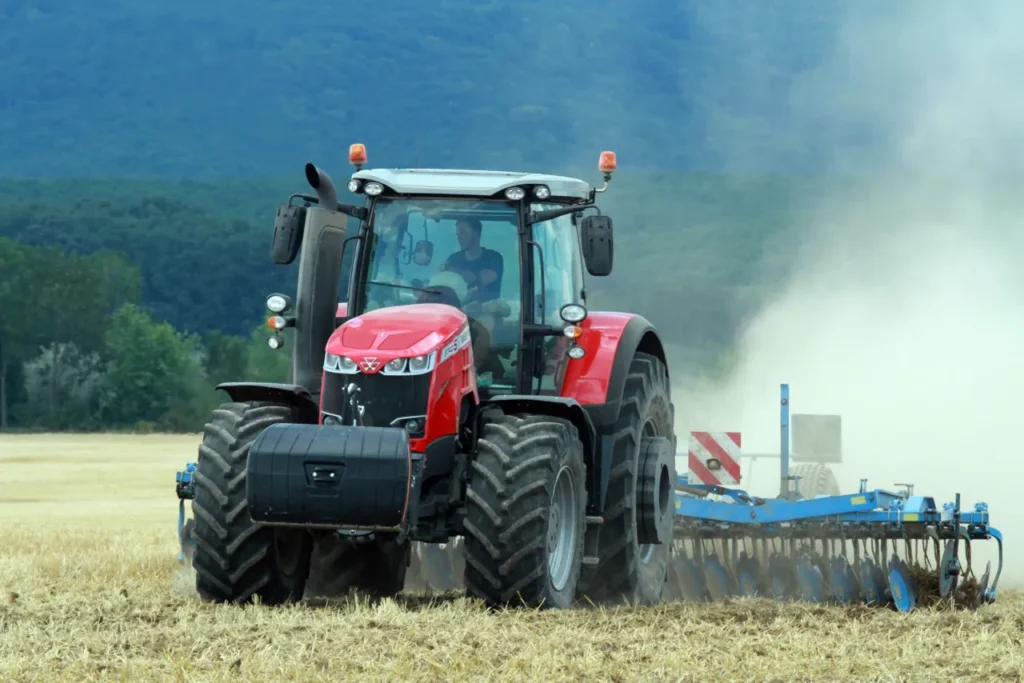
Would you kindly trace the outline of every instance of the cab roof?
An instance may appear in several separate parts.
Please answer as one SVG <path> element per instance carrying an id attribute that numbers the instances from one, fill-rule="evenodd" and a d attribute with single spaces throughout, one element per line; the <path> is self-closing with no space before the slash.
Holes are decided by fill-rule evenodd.
<path id="1" fill-rule="evenodd" d="M 449 169 L 364 169 L 353 173 L 352 179 L 379 182 L 399 194 L 424 194 L 490 196 L 516 186 L 546 185 L 550 190 L 552 198 L 588 199 L 592 191 L 590 184 L 576 178 L 545 174 L 497 171 Z"/>

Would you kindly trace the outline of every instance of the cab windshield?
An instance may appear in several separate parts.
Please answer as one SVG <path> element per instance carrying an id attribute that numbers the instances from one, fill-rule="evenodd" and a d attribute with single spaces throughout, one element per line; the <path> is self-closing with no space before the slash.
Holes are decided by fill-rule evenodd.
<path id="1" fill-rule="evenodd" d="M 462 310 L 469 319 L 480 388 L 490 394 L 515 392 L 515 364 L 518 352 L 521 292 L 517 205 L 506 201 L 466 199 L 401 199 L 378 199 L 375 204 L 367 277 L 363 293 L 362 310 L 369 311 L 386 307 L 419 303 L 445 303 Z"/>

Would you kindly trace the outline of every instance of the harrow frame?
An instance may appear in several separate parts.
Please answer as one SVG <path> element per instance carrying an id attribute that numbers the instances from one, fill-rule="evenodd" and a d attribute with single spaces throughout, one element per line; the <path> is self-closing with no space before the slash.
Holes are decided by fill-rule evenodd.
<path id="1" fill-rule="evenodd" d="M 972 579 L 970 541 L 995 539 L 998 544 L 998 566 L 989 586 L 990 566 L 969 590 L 964 602 L 974 607 L 994 601 L 1003 561 L 1003 534 L 991 524 L 987 503 L 979 502 L 967 513 L 961 507 L 960 495 L 938 507 L 934 497 L 913 495 L 913 485 L 903 484 L 903 492 L 867 488 L 867 479 L 861 479 L 858 493 L 805 498 L 790 486 L 789 463 L 789 385 L 781 384 L 781 421 L 780 494 L 776 499 L 753 496 L 741 488 L 690 483 L 687 473 L 678 474 L 675 498 L 674 548 L 677 554 L 672 565 L 684 599 L 703 600 L 739 595 L 770 595 L 783 599 L 799 594 L 804 600 L 893 604 L 899 611 L 910 612 L 918 603 L 918 585 L 909 562 L 930 561 L 925 546 L 933 544 L 937 585 L 941 598 L 954 597 L 958 582 Z M 960 570 L 959 544 L 966 545 L 967 572 Z M 904 558 L 895 552 L 901 541 L 905 544 Z M 854 553 L 852 566 L 845 553 L 852 545 Z M 758 553 L 770 566 L 763 568 L 757 560 Z M 684 544 L 693 546 L 688 556 Z M 725 564 L 718 558 L 721 549 Z M 890 557 L 888 543 L 894 546 Z"/>

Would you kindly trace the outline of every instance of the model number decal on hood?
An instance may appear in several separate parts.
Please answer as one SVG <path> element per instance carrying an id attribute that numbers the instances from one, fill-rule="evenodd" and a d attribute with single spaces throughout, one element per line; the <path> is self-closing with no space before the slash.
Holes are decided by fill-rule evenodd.
<path id="1" fill-rule="evenodd" d="M 442 349 L 440 357 L 439 364 L 444 362 L 453 356 L 470 342 L 471 334 L 467 325 L 455 339 Z"/>

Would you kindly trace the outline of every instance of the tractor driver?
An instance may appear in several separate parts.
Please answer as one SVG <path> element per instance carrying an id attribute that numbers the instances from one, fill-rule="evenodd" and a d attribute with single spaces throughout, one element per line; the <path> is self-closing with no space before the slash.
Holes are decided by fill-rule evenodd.
<path id="1" fill-rule="evenodd" d="M 469 218 L 456 221 L 456 234 L 462 250 L 450 255 L 442 265 L 442 270 L 458 273 L 465 281 L 468 287 L 468 294 L 463 299 L 463 303 L 481 303 L 499 298 L 503 271 L 503 258 L 499 252 L 481 246 L 481 223 L 478 219 Z"/>

